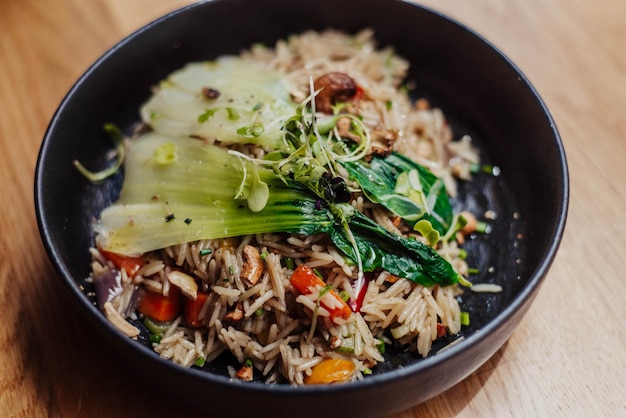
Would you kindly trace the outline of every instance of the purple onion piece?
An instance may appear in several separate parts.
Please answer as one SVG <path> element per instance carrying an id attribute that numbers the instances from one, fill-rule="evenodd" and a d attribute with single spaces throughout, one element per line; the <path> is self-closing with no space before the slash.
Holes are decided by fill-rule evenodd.
<path id="1" fill-rule="evenodd" d="M 99 308 L 103 309 L 105 303 L 111 301 L 122 292 L 121 277 L 120 271 L 116 269 L 109 269 L 94 277 L 93 281 L 95 289 L 97 303 Z"/>

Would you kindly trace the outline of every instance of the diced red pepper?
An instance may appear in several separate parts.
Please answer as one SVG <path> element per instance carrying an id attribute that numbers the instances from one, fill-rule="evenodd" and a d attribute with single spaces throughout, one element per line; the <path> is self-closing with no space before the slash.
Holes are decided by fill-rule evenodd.
<path id="1" fill-rule="evenodd" d="M 196 300 L 193 300 L 189 298 L 184 298 L 184 320 L 187 325 L 193 327 L 199 327 L 202 325 L 202 321 L 199 317 L 200 312 L 206 301 L 209 295 L 203 292 L 198 292 Z"/>
<path id="2" fill-rule="evenodd" d="M 162 322 L 168 322 L 173 320 L 182 312 L 183 296 L 179 288 L 175 286 L 171 286 L 167 296 L 153 291 L 146 291 L 142 299 L 138 308 L 138 311 L 150 318 Z"/>
<path id="3" fill-rule="evenodd" d="M 437 337 L 439 338 L 445 336 L 447 333 L 446 327 L 441 323 L 438 322 L 437 325 Z"/>
<path id="4" fill-rule="evenodd" d="M 112 252 L 107 251 L 100 249 L 100 253 L 108 260 L 112 262 L 115 267 L 120 270 L 124 270 L 127 276 L 132 277 L 136 274 L 139 269 L 145 264 L 143 257 L 132 257 L 119 254 Z"/>
<path id="5" fill-rule="evenodd" d="M 305 265 L 299 265 L 294 271 L 290 279 L 290 282 L 299 293 L 306 295 L 313 293 L 315 291 L 320 291 L 326 284 L 312 269 Z M 337 324 L 336 318 L 348 319 L 352 312 L 349 305 L 344 301 L 334 289 L 331 289 L 326 293 L 337 300 L 339 306 L 331 308 L 326 304 L 322 298 L 320 302 L 320 306 L 329 311 L 331 320 Z"/>

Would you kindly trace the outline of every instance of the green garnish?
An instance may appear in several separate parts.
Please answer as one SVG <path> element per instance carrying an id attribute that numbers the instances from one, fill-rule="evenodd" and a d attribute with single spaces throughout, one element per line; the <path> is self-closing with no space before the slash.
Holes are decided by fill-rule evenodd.
<path id="1" fill-rule="evenodd" d="M 253 361 L 251 359 L 247 359 L 245 362 L 244 366 L 247 367 L 253 367 Z"/>
<path id="2" fill-rule="evenodd" d="M 283 257 L 281 260 L 281 265 L 286 268 L 290 270 L 291 270 L 295 269 L 296 265 L 294 259 L 290 257 Z"/>
<path id="3" fill-rule="evenodd" d="M 413 228 L 421 234 L 426 240 L 429 245 L 433 246 L 438 243 L 440 236 L 439 232 L 433 228 L 431 223 L 428 220 L 422 219 L 415 224 Z"/>
<path id="4" fill-rule="evenodd" d="M 162 336 L 159 334 L 150 334 L 149 339 L 150 343 L 157 344 L 159 344 L 162 339 Z"/>
<path id="5" fill-rule="evenodd" d="M 228 119 L 232 121 L 235 121 L 240 119 L 240 115 L 236 108 L 228 107 L 227 106 L 226 110 L 228 114 Z"/>
<path id="6" fill-rule="evenodd" d="M 345 353 L 354 353 L 355 345 L 355 338 L 354 334 L 349 336 L 341 338 L 341 345 L 335 349 L 337 351 Z"/>
<path id="7" fill-rule="evenodd" d="M 350 298 L 350 297 L 349 293 L 345 290 L 341 290 L 339 293 L 340 298 L 345 302 L 347 302 Z"/>
<path id="8" fill-rule="evenodd" d="M 205 256 L 210 254 L 212 253 L 212 249 L 208 248 L 206 249 L 202 249 L 199 251 L 199 255 L 201 256 Z"/>
<path id="9" fill-rule="evenodd" d="M 95 183 L 103 180 L 117 173 L 124 161 L 126 151 L 124 143 L 124 136 L 117 126 L 110 124 L 105 124 L 103 129 L 113 141 L 116 147 L 116 159 L 114 164 L 108 168 L 97 172 L 90 171 L 83 166 L 78 160 L 74 160 L 73 164 L 80 173 L 91 182 Z"/>
<path id="10" fill-rule="evenodd" d="M 386 346 L 384 340 L 380 339 L 375 340 L 377 341 L 376 346 L 378 350 L 381 354 L 384 354 L 385 352 Z"/>
<path id="11" fill-rule="evenodd" d="M 265 312 L 265 310 L 261 307 L 255 310 L 255 314 L 257 317 L 261 317 Z"/>
<path id="12" fill-rule="evenodd" d="M 258 137 L 263 134 L 264 130 L 264 125 L 258 122 L 256 122 L 251 125 L 239 128 L 236 132 L 241 136 L 249 138 L 250 137 Z"/>
<path id="13" fill-rule="evenodd" d="M 215 108 L 211 109 L 206 109 L 205 112 L 198 116 L 197 121 L 200 123 L 204 123 L 208 121 L 219 109 L 218 108 Z"/>
<path id="14" fill-rule="evenodd" d="M 172 323 L 166 322 L 160 322 L 152 319 L 146 316 L 143 320 L 144 325 L 148 330 L 152 334 L 163 334 L 168 330 Z"/>
<path id="15" fill-rule="evenodd" d="M 176 146 L 173 142 L 169 142 L 161 145 L 155 150 L 154 157 L 155 162 L 160 165 L 167 165 L 172 164 L 177 161 Z"/>
<path id="16" fill-rule="evenodd" d="M 470 317 L 469 312 L 462 312 L 464 311 L 460 312 L 460 324 L 463 326 L 468 326 L 470 323 Z"/>
<path id="17" fill-rule="evenodd" d="M 199 367 L 203 367 L 204 366 L 206 361 L 204 357 L 198 357 L 195 362 L 195 366 Z"/>

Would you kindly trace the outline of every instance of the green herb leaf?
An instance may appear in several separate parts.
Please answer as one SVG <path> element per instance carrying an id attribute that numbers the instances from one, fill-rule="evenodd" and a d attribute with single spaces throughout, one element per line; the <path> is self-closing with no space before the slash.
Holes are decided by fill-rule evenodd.
<path id="1" fill-rule="evenodd" d="M 215 108 L 211 109 L 206 109 L 205 112 L 198 116 L 197 121 L 200 123 L 204 123 L 208 121 L 219 109 L 218 108 Z"/>

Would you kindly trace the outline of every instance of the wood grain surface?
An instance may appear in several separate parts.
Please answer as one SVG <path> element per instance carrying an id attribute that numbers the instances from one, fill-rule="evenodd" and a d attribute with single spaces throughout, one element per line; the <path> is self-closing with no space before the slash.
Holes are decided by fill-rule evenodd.
<path id="1" fill-rule="evenodd" d="M 626 416 L 626 261 L 626 200 L 624 190 L 626 175 L 626 1 L 610 0 L 471 0 L 424 0 L 420 2 L 443 12 L 477 30 L 512 59 L 529 78 L 549 106 L 563 138 L 570 168 L 571 196 L 568 223 L 562 245 L 548 277 L 530 311 L 508 342 L 484 365 L 464 381 L 426 403 L 399 414 L 394 418 L 425 417 L 583 416 L 596 417 Z M 59 296 L 59 282 L 41 244 L 34 213 L 33 182 L 37 154 L 48 123 L 61 100 L 76 79 L 96 59 L 121 38 L 151 20 L 189 2 L 182 0 L 0 0 L 0 319 L 0 416 L 126 417 L 199 416 L 195 412 L 137 386 L 106 349 L 74 338 L 87 332 L 74 311 Z"/>

